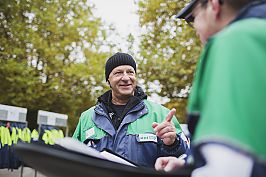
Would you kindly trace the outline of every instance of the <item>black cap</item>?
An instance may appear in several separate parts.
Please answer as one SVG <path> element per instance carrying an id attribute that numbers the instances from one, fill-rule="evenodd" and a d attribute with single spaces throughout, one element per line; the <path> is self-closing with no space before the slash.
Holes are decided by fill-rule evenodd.
<path id="1" fill-rule="evenodd" d="M 119 52 L 115 54 L 109 58 L 106 62 L 105 69 L 105 73 L 106 81 L 108 80 L 109 76 L 113 69 L 119 66 L 124 65 L 129 65 L 133 67 L 136 73 L 136 63 L 132 56 L 128 54 L 124 53 L 121 53 Z"/>
<path id="2" fill-rule="evenodd" d="M 199 0 L 192 0 L 189 4 L 184 7 L 176 16 L 176 18 L 186 19 L 187 18 L 189 14 L 191 14 L 192 11 L 196 5 Z"/>

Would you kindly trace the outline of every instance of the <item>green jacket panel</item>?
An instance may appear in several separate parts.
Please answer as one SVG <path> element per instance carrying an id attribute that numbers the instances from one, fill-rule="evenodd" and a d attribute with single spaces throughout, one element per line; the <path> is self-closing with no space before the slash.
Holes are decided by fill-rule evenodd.
<path id="1" fill-rule="evenodd" d="M 222 142 L 226 142 L 265 159 L 266 161 L 266 142 L 265 140 L 266 130 L 264 126 L 266 123 L 266 110 L 264 107 L 266 104 L 265 89 L 266 91 L 266 74 L 265 70 L 266 62 L 266 32 L 265 34 L 266 25 L 265 20 L 255 19 L 251 19 L 253 18 L 239 21 L 232 24 L 209 40 L 201 57 L 198 66 L 195 79 L 189 101 L 188 109 L 190 113 L 200 113 L 200 119 L 194 137 L 194 143 L 199 144 L 202 142 L 212 140 L 218 140 Z"/>
<path id="2" fill-rule="evenodd" d="M 106 135 L 106 132 L 103 130 L 97 127 L 93 121 L 92 122 L 92 117 L 94 113 L 94 108 L 96 107 L 91 107 L 91 108 L 81 114 L 81 116 L 79 122 L 73 135 L 73 139 L 74 138 L 82 142 L 89 138 L 94 139 L 100 139 Z"/>
<path id="3" fill-rule="evenodd" d="M 160 123 L 164 121 L 166 117 L 166 116 L 170 111 L 170 110 L 158 104 L 145 100 L 144 102 L 148 109 L 148 114 L 146 114 L 140 118 L 133 122 L 129 124 L 127 132 L 127 134 L 139 134 L 150 133 L 154 133 L 154 131 L 152 125 L 153 122 L 157 122 Z M 182 131 L 178 121 L 176 117 L 174 116 L 172 119 L 173 122 L 176 128 L 177 134 L 181 133 Z"/>

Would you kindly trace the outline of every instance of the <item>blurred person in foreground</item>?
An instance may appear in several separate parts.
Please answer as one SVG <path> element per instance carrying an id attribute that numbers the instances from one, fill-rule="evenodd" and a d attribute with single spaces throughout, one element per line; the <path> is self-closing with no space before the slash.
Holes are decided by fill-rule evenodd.
<path id="1" fill-rule="evenodd" d="M 170 110 L 159 104 L 147 100 L 147 96 L 137 84 L 136 63 L 131 55 L 124 53 L 116 53 L 107 60 L 105 67 L 105 77 L 111 89 L 99 97 L 96 105 L 82 113 L 80 119 L 73 136 L 76 139 L 99 151 L 106 149 L 110 150 L 136 164 L 141 166 L 154 168 L 155 160 L 161 156 L 174 156 L 178 157 L 189 152 L 188 145 L 185 140 L 181 138 L 182 130 L 175 116 L 176 109 Z"/>
<path id="2" fill-rule="evenodd" d="M 194 177 L 204 176 L 205 177 L 260 177 L 266 175 L 266 111 L 265 107 L 266 103 L 266 72 L 265 68 L 266 64 L 266 1 L 242 0 L 192 0 L 187 6 L 178 13 L 177 17 L 184 19 L 194 27 L 201 40 L 205 45 L 204 49 L 200 57 L 189 97 L 188 110 L 188 124 L 190 132 L 192 135 L 192 147 L 193 161 L 190 157 L 184 160 L 173 157 L 168 157 L 158 158 L 155 165 L 156 170 L 163 170 L 168 172 L 185 166 L 194 165 L 194 169 L 191 175 Z"/>

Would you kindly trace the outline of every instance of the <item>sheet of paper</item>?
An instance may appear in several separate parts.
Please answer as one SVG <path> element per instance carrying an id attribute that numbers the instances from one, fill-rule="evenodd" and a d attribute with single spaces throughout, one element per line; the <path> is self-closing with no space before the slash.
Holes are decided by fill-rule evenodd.
<path id="1" fill-rule="evenodd" d="M 64 138 L 56 139 L 55 142 L 55 144 L 59 145 L 69 150 L 71 150 L 77 152 L 94 157 L 111 161 L 123 164 L 136 167 L 135 165 L 116 155 L 106 151 L 100 152 L 94 149 L 75 139 L 70 137 L 66 137 Z"/>
<path id="2" fill-rule="evenodd" d="M 56 139 L 55 142 L 55 144 L 57 144 L 67 149 L 77 152 L 85 154 L 90 156 L 95 157 L 102 159 L 106 159 L 100 154 L 100 152 L 92 148 L 87 146 L 83 143 L 77 140 L 70 137 L 66 137 L 64 138 Z"/>
<path id="3" fill-rule="evenodd" d="M 113 154 L 106 151 L 102 151 L 101 154 L 103 156 L 107 159 L 111 161 L 127 165 L 136 167 L 135 165 L 117 156 Z"/>

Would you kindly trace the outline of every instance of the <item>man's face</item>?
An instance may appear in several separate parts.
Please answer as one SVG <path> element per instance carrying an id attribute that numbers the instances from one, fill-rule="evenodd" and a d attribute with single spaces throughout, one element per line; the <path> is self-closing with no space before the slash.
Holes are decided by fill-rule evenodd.
<path id="1" fill-rule="evenodd" d="M 128 97 L 134 95 L 134 93 L 136 86 L 136 75 L 135 71 L 133 67 L 129 65 L 122 65 L 113 69 L 109 76 L 109 78 L 108 80 L 112 90 L 114 96 L 118 98 L 124 97 Z"/>
<path id="2" fill-rule="evenodd" d="M 216 33 L 217 31 L 216 27 L 216 23 L 215 18 L 216 20 L 216 15 L 213 11 L 212 7 L 210 6 L 210 2 L 207 2 L 207 4 L 205 4 L 205 6 L 199 3 L 196 6 L 193 10 L 192 13 L 193 18 L 194 16 L 194 23 L 193 25 L 196 31 L 196 32 L 200 39 L 203 44 L 205 44 L 209 37 L 210 37 Z"/>

